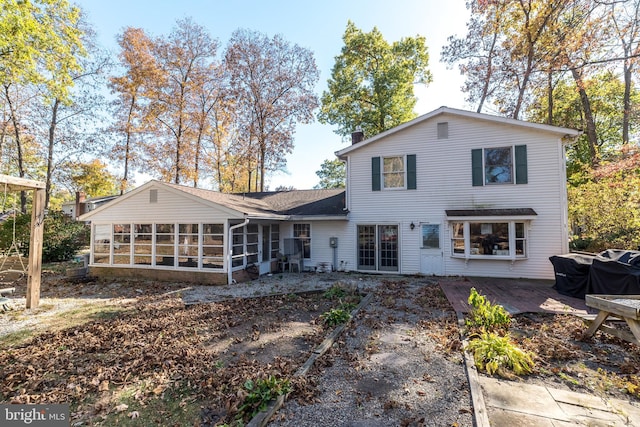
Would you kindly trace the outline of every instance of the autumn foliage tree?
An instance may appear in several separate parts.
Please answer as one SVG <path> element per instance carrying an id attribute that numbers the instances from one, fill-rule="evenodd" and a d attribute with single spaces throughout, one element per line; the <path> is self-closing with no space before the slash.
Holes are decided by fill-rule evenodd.
<path id="1" fill-rule="evenodd" d="M 145 109 L 153 87 L 152 83 L 159 78 L 160 70 L 152 51 L 153 47 L 153 42 L 141 28 L 127 27 L 117 39 L 120 48 L 119 59 L 124 71 L 123 75 L 109 77 L 109 88 L 117 97 L 113 102 L 114 123 L 112 128 L 117 139 L 112 149 L 117 159 L 122 162 L 123 173 L 120 186 L 120 195 L 125 191 L 133 168 L 142 163 L 144 122 Z"/>
<path id="2" fill-rule="evenodd" d="M 593 170 L 572 175 L 568 189 L 569 213 L 574 233 L 572 244 L 573 249 L 595 252 L 613 248 L 637 249 L 640 245 L 640 152 L 637 147 L 626 146 L 618 155 L 617 159 L 609 162 Z"/>
<path id="3" fill-rule="evenodd" d="M 16 172 L 21 177 L 25 177 L 29 166 L 25 162 L 25 146 L 22 144 L 34 134 L 25 134 L 28 119 L 18 107 L 19 98 L 23 100 L 26 93 L 32 95 L 37 91 L 43 92 L 49 101 L 57 99 L 66 104 L 70 102 L 70 89 L 73 85 L 73 76 L 83 71 L 79 59 L 86 54 L 81 38 L 82 32 L 78 25 L 80 18 L 80 10 L 65 0 L 35 0 L 31 1 L 4 1 L 0 3 L 0 84 L 3 90 L 2 106 L 10 126 L 3 126 L 2 143 L 6 140 L 8 129 L 12 132 L 13 146 L 15 150 Z M 21 210 L 26 211 L 26 199 L 24 191 L 21 195 Z"/>
<path id="4" fill-rule="evenodd" d="M 175 30 L 166 37 L 149 38 L 141 29 L 126 29 L 119 39 L 121 49 L 120 58 L 124 73 L 111 79 L 111 89 L 118 97 L 115 104 L 119 119 L 115 128 L 119 141 L 116 148 L 125 165 L 125 183 L 129 175 L 129 167 L 134 161 L 147 166 L 145 171 L 176 183 L 190 182 L 198 188 L 208 176 L 214 186 L 223 191 L 264 190 L 265 174 L 285 166 L 285 155 L 291 152 L 296 124 L 312 122 L 317 101 L 313 88 L 319 76 L 312 53 L 277 36 L 270 38 L 261 33 L 239 30 L 234 33 L 221 60 L 217 56 L 218 43 L 205 30 L 190 19 L 178 20 Z"/>
<path id="5" fill-rule="evenodd" d="M 196 139 L 199 118 L 192 113 L 197 109 L 196 105 L 199 92 L 203 87 L 198 84 L 203 76 L 215 68 L 215 59 L 217 44 L 203 27 L 195 23 L 190 19 L 178 20 L 175 30 L 166 38 L 158 38 L 154 44 L 154 54 L 160 69 L 159 79 L 155 80 L 152 90 L 148 113 L 148 125 L 153 131 L 156 142 L 147 146 L 151 169 L 160 174 L 163 179 L 171 180 L 177 184 L 194 179 L 195 161 L 197 148 Z"/>
<path id="6" fill-rule="evenodd" d="M 478 110 L 496 108 L 499 113 L 515 118 L 524 118 L 568 127 L 568 122 L 558 121 L 557 105 L 566 105 L 561 89 L 570 83 L 578 98 L 580 108 L 574 121 L 585 132 L 580 144 L 588 154 L 587 165 L 594 166 L 600 161 L 601 130 L 597 121 L 598 109 L 593 106 L 596 77 L 617 69 L 615 77 L 624 83 L 624 89 L 616 99 L 622 129 L 620 143 L 627 144 L 633 127 L 637 124 L 632 99 L 639 42 L 638 24 L 640 1 L 598 2 L 587 0 L 573 0 L 558 2 L 539 0 L 502 0 L 496 1 L 476 0 L 467 3 L 473 14 L 467 24 L 468 34 L 463 38 L 452 36 L 443 50 L 442 60 L 452 65 L 456 63 L 467 78 L 463 90 L 468 93 L 468 101 L 478 105 Z"/>

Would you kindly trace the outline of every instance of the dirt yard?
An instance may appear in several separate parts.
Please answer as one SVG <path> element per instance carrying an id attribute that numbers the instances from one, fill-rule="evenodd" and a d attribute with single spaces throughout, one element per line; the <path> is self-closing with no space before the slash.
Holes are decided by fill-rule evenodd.
<path id="1" fill-rule="evenodd" d="M 247 381 L 272 378 L 291 381 L 292 391 L 284 407 L 277 413 L 272 425 L 312 426 L 322 419 L 326 426 L 370 420 L 406 426 L 437 425 L 472 426 L 473 417 L 456 316 L 435 279 L 345 275 L 305 275 L 294 274 L 261 279 L 249 285 L 281 293 L 275 296 L 245 295 L 186 306 L 182 298 L 195 291 L 187 285 L 150 282 L 72 281 L 52 274 L 43 280 L 41 308 L 25 312 L 20 286 L 10 311 L 0 314 L 0 403 L 71 403 L 73 425 L 196 425 L 237 424 L 243 403 L 251 393 Z M 521 348 L 535 353 L 535 373 L 520 380 L 604 396 L 640 400 L 639 348 L 598 332 L 592 340 L 579 340 L 586 326 L 574 316 L 527 313 L 515 316 L 511 331 Z M 324 323 L 322 315 L 346 302 L 354 304 L 356 296 L 329 297 L 325 291 L 337 283 L 356 294 L 374 293 L 374 300 L 353 319 L 343 335 L 307 376 L 298 379 L 292 375 L 307 359 L 310 353 L 333 328 Z M 293 281 L 302 286 L 282 287 L 284 283 Z M 286 289 L 310 290 L 315 292 L 294 293 Z"/>

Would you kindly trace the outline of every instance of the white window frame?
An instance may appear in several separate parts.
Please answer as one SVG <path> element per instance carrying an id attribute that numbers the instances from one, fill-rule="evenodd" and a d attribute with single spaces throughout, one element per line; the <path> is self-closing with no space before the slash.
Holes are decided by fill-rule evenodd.
<path id="1" fill-rule="evenodd" d="M 381 188 L 385 190 L 402 190 L 407 188 L 407 164 L 406 155 L 397 155 L 393 156 L 381 156 Z M 385 159 L 401 159 L 402 163 L 402 171 L 393 171 L 385 172 Z M 402 186 L 387 186 L 386 177 L 392 175 L 402 174 Z"/>
<path id="2" fill-rule="evenodd" d="M 312 259 L 312 250 L 311 241 L 312 231 L 312 227 L 311 223 L 305 223 L 299 222 L 301 223 L 294 223 L 292 226 L 292 230 L 293 238 L 298 239 L 302 241 L 303 249 L 303 259 Z M 299 234 L 301 230 L 300 231 L 301 226 L 308 229 L 308 236 L 304 236 Z M 305 256 L 305 249 L 308 245 L 309 250 L 308 256 Z"/>
<path id="3" fill-rule="evenodd" d="M 482 159 L 483 163 L 483 185 L 490 185 L 488 186 L 497 185 L 510 185 L 515 184 L 515 150 L 513 145 L 509 145 L 507 146 L 493 147 L 489 147 L 483 148 L 483 155 Z M 487 165 L 487 150 L 497 150 L 501 149 L 509 149 L 510 153 L 510 162 L 509 166 L 510 172 L 510 181 L 494 182 L 488 182 Z"/>
<path id="4" fill-rule="evenodd" d="M 528 232 L 530 224 L 530 220 L 516 219 L 492 218 L 466 218 L 464 219 L 449 219 L 449 227 L 450 243 L 451 247 L 450 254 L 451 258 L 477 259 L 498 260 L 518 260 L 527 259 L 529 250 L 528 245 L 529 241 Z M 478 253 L 472 246 L 470 224 L 489 224 L 508 223 L 508 253 L 484 254 Z M 464 253 L 455 253 L 454 241 L 464 241 Z M 456 236 L 454 232 L 455 224 L 463 224 L 463 238 Z M 524 237 L 516 237 L 516 224 L 523 224 Z M 524 254 L 517 254 L 516 242 L 521 240 Z"/>
<path id="5" fill-rule="evenodd" d="M 219 235 L 222 240 L 223 245 L 206 245 L 212 247 L 221 247 L 223 251 L 222 256 L 204 256 L 203 251 L 204 223 L 196 222 L 192 223 L 178 222 L 151 222 L 129 223 L 121 222 L 113 223 L 101 222 L 92 224 L 91 259 L 91 265 L 103 267 L 131 267 L 145 269 L 177 269 L 186 271 L 199 270 L 218 272 L 224 271 L 224 239 L 225 233 Z M 198 233 L 187 233 L 193 236 L 197 236 L 198 246 L 198 255 L 191 258 L 197 259 L 197 265 L 191 266 L 180 266 L 179 261 L 182 245 L 178 238 L 179 234 L 179 225 L 197 225 Z M 148 225 L 151 232 L 143 233 L 150 236 L 151 240 L 143 244 L 151 251 L 143 254 L 136 253 L 135 244 L 140 244 L 136 239 L 136 225 Z M 157 256 L 174 257 L 174 265 L 164 265 L 157 262 Z M 220 259 L 221 268 L 203 266 L 203 259 L 212 260 Z M 158 233 L 157 228 L 158 224 L 163 225 L 167 224 L 173 226 L 173 233 Z M 173 253 L 158 255 L 157 251 L 158 245 L 167 248 L 171 247 Z M 165 242 L 158 242 L 158 235 L 165 237 L 173 235 L 173 245 Z M 136 256 L 149 257 L 150 263 L 135 263 Z M 128 254 L 116 252 L 119 245 L 126 245 Z M 114 230 L 114 226 L 126 226 L 128 231 L 119 232 Z M 129 257 L 129 262 L 116 262 L 116 257 Z M 206 225 L 222 226 L 223 230 L 227 229 L 223 223 L 206 223 Z M 103 251 L 97 252 L 97 247 L 103 248 Z M 207 235 L 218 236 L 218 234 L 213 233 Z M 129 237 L 128 242 L 125 241 L 124 237 Z M 196 246 L 190 243 L 191 248 Z M 96 263 L 96 255 L 99 260 Z"/>

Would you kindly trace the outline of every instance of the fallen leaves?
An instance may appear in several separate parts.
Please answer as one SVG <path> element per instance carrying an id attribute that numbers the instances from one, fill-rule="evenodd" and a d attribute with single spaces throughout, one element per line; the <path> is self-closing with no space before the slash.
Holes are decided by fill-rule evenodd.
<path id="1" fill-rule="evenodd" d="M 270 375 L 289 376 L 307 359 L 304 353 L 296 352 L 295 358 L 275 357 L 265 364 L 247 357 L 253 352 L 240 353 L 232 362 L 219 363 L 221 355 L 207 348 L 205 344 L 209 337 L 221 336 L 232 328 L 247 327 L 246 334 L 238 336 L 240 343 L 260 341 L 261 350 L 265 352 L 261 331 L 278 329 L 278 319 L 284 324 L 314 307 L 324 309 L 318 295 L 300 296 L 292 302 L 276 296 L 185 307 L 178 297 L 157 297 L 139 296 L 136 304 L 124 307 L 118 317 L 100 319 L 78 326 L 39 335 L 22 345 L 0 350 L 0 396 L 8 403 L 38 403 L 63 402 L 84 407 L 74 412 L 76 418 L 103 417 L 110 413 L 123 414 L 132 419 L 138 418 L 140 413 L 117 399 L 118 394 L 128 388 L 132 401 L 143 406 L 153 399 L 163 399 L 165 394 L 177 390 L 189 396 L 188 401 L 205 400 L 215 407 L 237 408 L 243 397 L 235 395 L 246 380 L 266 377 Z M 315 382 L 292 379 L 294 393 L 300 393 L 302 400 L 312 400 Z M 99 394 L 102 400 L 113 400 L 113 404 L 95 403 L 92 409 L 82 404 L 90 396 Z M 325 334 L 317 327 L 317 336 L 308 333 L 303 339 L 308 341 L 311 349 Z M 265 313 L 279 317 L 265 321 Z M 183 399 L 179 407 L 186 405 L 187 400 Z"/>

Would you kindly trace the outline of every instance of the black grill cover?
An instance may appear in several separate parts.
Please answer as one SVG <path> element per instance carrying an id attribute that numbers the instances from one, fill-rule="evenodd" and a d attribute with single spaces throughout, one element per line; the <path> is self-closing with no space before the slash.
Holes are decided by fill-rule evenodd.
<path id="1" fill-rule="evenodd" d="M 611 249 L 600 253 L 593 261 L 591 268 L 587 293 L 592 294 L 633 295 L 640 295 L 640 251 L 632 251 Z"/>
<path id="2" fill-rule="evenodd" d="M 553 288 L 563 295 L 584 299 L 588 284 L 590 269 L 595 255 L 572 253 L 562 255 L 554 255 L 549 258 L 554 268 L 555 276 L 555 283 Z"/>

